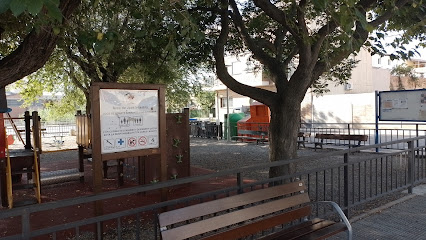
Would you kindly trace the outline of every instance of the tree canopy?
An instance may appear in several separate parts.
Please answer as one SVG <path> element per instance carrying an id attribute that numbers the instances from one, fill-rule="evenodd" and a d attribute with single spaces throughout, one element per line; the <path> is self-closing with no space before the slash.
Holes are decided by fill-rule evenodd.
<path id="1" fill-rule="evenodd" d="M 56 46 L 56 43 L 60 36 L 60 28 L 66 25 L 66 23 L 75 9 L 79 6 L 81 0 L 39 0 L 29 1 L 8 0 L 0 2 L 0 9 L 0 89 L 34 72 L 43 66 L 49 58 Z"/>
<path id="2" fill-rule="evenodd" d="M 424 40 L 424 23 L 426 4 L 420 0 L 386 0 L 382 1 L 364 0 L 342 0 L 336 1 L 322 0 L 278 1 L 258 0 L 238 2 L 234 0 L 206 1 L 195 1 L 192 10 L 194 15 L 202 19 L 201 24 L 210 27 L 207 31 L 210 41 L 214 43 L 213 50 L 216 72 L 220 80 L 233 91 L 268 105 L 271 111 L 270 133 L 270 161 L 291 159 L 297 157 L 296 142 L 300 118 L 300 104 L 310 86 L 323 82 L 321 76 L 333 69 L 352 54 L 356 54 L 362 46 L 370 46 L 372 51 L 383 52 L 385 47 L 381 43 L 383 36 L 379 31 L 396 30 L 403 31 L 403 37 L 395 40 L 401 50 L 405 41 L 415 39 Z M 254 59 L 258 60 L 267 71 L 276 88 L 275 92 L 242 84 L 234 79 L 227 71 L 224 58 L 227 53 L 249 51 Z M 271 168 L 270 177 L 288 174 L 294 170 L 294 166 Z M 394 53 L 407 57 L 416 53 L 408 50 Z"/>
<path id="3" fill-rule="evenodd" d="M 19 84 L 23 89 L 25 98 L 29 101 L 34 100 L 43 90 L 52 91 L 50 90 L 62 91 L 75 97 L 80 89 L 84 95 L 87 103 L 87 112 L 90 112 L 89 90 L 92 82 L 121 82 L 162 83 L 167 84 L 168 110 L 175 110 L 186 106 L 192 89 L 192 84 L 188 83 L 186 76 L 193 68 L 196 63 L 183 61 L 182 57 L 188 49 L 185 45 L 190 41 L 195 42 L 203 36 L 193 27 L 198 27 L 190 22 L 183 4 L 173 1 L 87 1 L 82 1 L 77 11 L 85 14 L 77 14 L 70 18 L 67 25 L 61 28 L 61 36 L 57 41 L 57 49 L 45 68 L 25 80 L 26 84 Z M 76 105 L 68 103 L 68 107 Z"/>

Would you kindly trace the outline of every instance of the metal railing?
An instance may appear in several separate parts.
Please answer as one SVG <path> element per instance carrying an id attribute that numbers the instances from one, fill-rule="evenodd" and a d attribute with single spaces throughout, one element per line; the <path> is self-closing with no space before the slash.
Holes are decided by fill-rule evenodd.
<path id="1" fill-rule="evenodd" d="M 424 141 L 426 137 L 422 137 L 406 139 L 379 144 L 337 151 L 330 151 L 287 161 L 279 161 L 217 172 L 209 174 L 123 189 L 99 194 L 2 211 L 0 215 L 0 221 L 5 222 L 20 219 L 16 224 L 20 225 L 21 231 L 12 233 L 12 236 L 4 236 L 0 239 L 27 239 L 40 236 L 52 239 L 60 239 L 65 235 L 70 239 L 78 239 L 83 236 L 89 236 L 89 239 L 95 238 L 132 239 L 158 239 L 159 235 L 156 223 L 156 215 L 164 209 L 172 209 L 257 189 L 282 181 L 300 179 L 305 182 L 312 201 L 335 201 L 341 206 L 347 216 L 351 216 L 365 204 L 392 193 L 406 189 L 411 193 L 414 186 L 426 179 L 426 146 L 416 144 Z M 61 224 L 45 228 L 37 228 L 37 216 L 44 211 L 56 211 L 61 208 L 68 207 L 87 206 L 97 201 L 103 202 L 116 197 L 136 197 L 142 202 L 149 198 L 154 202 L 159 200 L 159 193 L 161 189 L 196 184 L 214 183 L 230 177 L 235 179 L 235 185 L 225 186 L 221 189 L 208 192 L 202 192 L 188 197 L 178 198 L 150 205 L 142 205 L 122 211 Z M 296 163 L 296 172 L 291 175 L 274 178 L 257 179 L 251 182 L 245 176 L 254 171 L 264 171 L 272 167 L 281 166 Z M 395 150 L 388 153 L 375 153 L 375 148 L 382 148 L 395 144 L 407 145 L 403 150 Z M 316 214 L 323 215 L 323 209 L 316 208 Z"/>
<path id="2" fill-rule="evenodd" d="M 214 138 L 218 139 L 223 137 L 222 127 L 222 123 L 218 124 L 209 122 L 195 121 L 190 121 L 190 135 L 193 137 Z"/>
<path id="3" fill-rule="evenodd" d="M 307 123 L 302 123 L 299 131 L 311 133 L 311 137 L 307 141 L 312 143 L 316 141 L 315 136 L 316 133 L 340 134 L 367 135 L 368 137 L 368 141 L 361 144 L 366 145 L 376 144 L 376 127 L 374 123 L 354 123 L 350 124 L 346 123 L 313 123 L 315 124 Z M 377 139 L 377 143 L 381 143 L 394 141 L 402 139 L 422 136 L 426 136 L 426 124 L 422 123 L 413 124 L 411 123 L 379 123 L 377 131 L 378 134 Z M 381 148 L 394 149 L 403 149 L 404 145 L 400 143 L 391 145 L 387 145 Z M 327 140 L 326 143 L 341 144 L 345 144 L 340 140 Z M 426 144 L 424 142 L 417 144 Z M 423 139 L 418 141 L 424 141 Z"/>
<path id="4" fill-rule="evenodd" d="M 60 135 L 65 136 L 69 136 L 71 133 L 72 129 L 75 130 L 76 126 L 75 122 L 66 121 L 62 122 L 43 122 L 42 120 L 41 125 L 42 129 L 42 133 L 46 136 Z M 7 135 L 15 135 L 15 133 L 9 121 L 5 121 Z M 23 120 L 19 119 L 15 120 L 14 119 L 15 126 L 16 124 L 17 129 L 22 130 L 25 128 L 25 124 Z"/>

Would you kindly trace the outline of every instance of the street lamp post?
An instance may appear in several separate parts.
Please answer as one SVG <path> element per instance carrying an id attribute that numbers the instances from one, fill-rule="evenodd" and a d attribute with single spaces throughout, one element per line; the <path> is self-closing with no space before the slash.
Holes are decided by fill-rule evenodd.
<path id="1" fill-rule="evenodd" d="M 229 108 L 229 89 L 227 86 L 226 90 L 227 106 L 227 140 L 229 143 L 230 139 L 230 129 L 231 131 L 230 124 Z"/>

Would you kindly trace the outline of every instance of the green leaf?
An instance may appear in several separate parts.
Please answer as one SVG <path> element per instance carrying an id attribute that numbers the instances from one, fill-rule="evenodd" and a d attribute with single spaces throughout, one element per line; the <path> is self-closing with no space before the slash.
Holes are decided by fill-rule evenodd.
<path id="1" fill-rule="evenodd" d="M 0 14 L 7 11 L 9 8 L 9 6 L 12 0 L 1 0 L 0 3 Z"/>
<path id="2" fill-rule="evenodd" d="M 376 36 L 380 39 L 384 39 L 384 35 L 385 37 L 384 33 L 376 32 Z"/>
<path id="3" fill-rule="evenodd" d="M 12 12 L 14 16 L 18 16 L 25 11 L 26 7 L 26 0 L 12 0 L 10 4 L 10 9 Z"/>
<path id="4" fill-rule="evenodd" d="M 315 0 L 317 1 L 312 1 L 313 5 L 314 3 L 314 7 L 316 10 L 320 10 L 320 11 L 325 9 L 328 3 L 328 1 L 326 0 Z"/>
<path id="5" fill-rule="evenodd" d="M 43 6 L 44 1 L 42 0 L 30 0 L 32 1 L 28 1 L 27 4 L 28 12 L 33 15 L 37 15 L 41 10 Z"/>
<path id="6" fill-rule="evenodd" d="M 53 18 L 59 21 L 60 23 L 62 20 L 62 13 L 59 8 L 58 4 L 57 4 L 53 2 L 49 1 L 45 3 L 48 10 L 48 15 Z"/>
<path id="7" fill-rule="evenodd" d="M 53 27 L 53 31 L 55 35 L 58 35 L 60 32 L 60 28 L 58 27 Z"/>

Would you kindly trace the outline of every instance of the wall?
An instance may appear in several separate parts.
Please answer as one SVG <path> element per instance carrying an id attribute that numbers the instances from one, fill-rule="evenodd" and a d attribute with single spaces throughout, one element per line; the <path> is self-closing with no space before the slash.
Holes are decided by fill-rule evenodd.
<path id="1" fill-rule="evenodd" d="M 391 71 L 390 69 L 378 68 L 373 67 L 372 72 L 373 78 L 372 76 L 373 91 L 389 91 L 390 89 L 390 81 L 391 77 L 390 72 Z"/>
<path id="2" fill-rule="evenodd" d="M 419 78 L 415 83 L 411 81 L 409 77 L 403 77 L 399 78 L 398 76 L 392 76 L 390 80 L 390 90 L 402 90 L 419 89 L 426 88 L 426 78 Z"/>
<path id="3" fill-rule="evenodd" d="M 326 123 L 375 123 L 375 94 L 373 91 L 372 93 L 352 94 L 326 95 L 318 97 L 307 94 L 301 105 L 302 109 L 302 122 L 309 122 Z M 313 111 L 313 117 L 311 116 Z"/>

